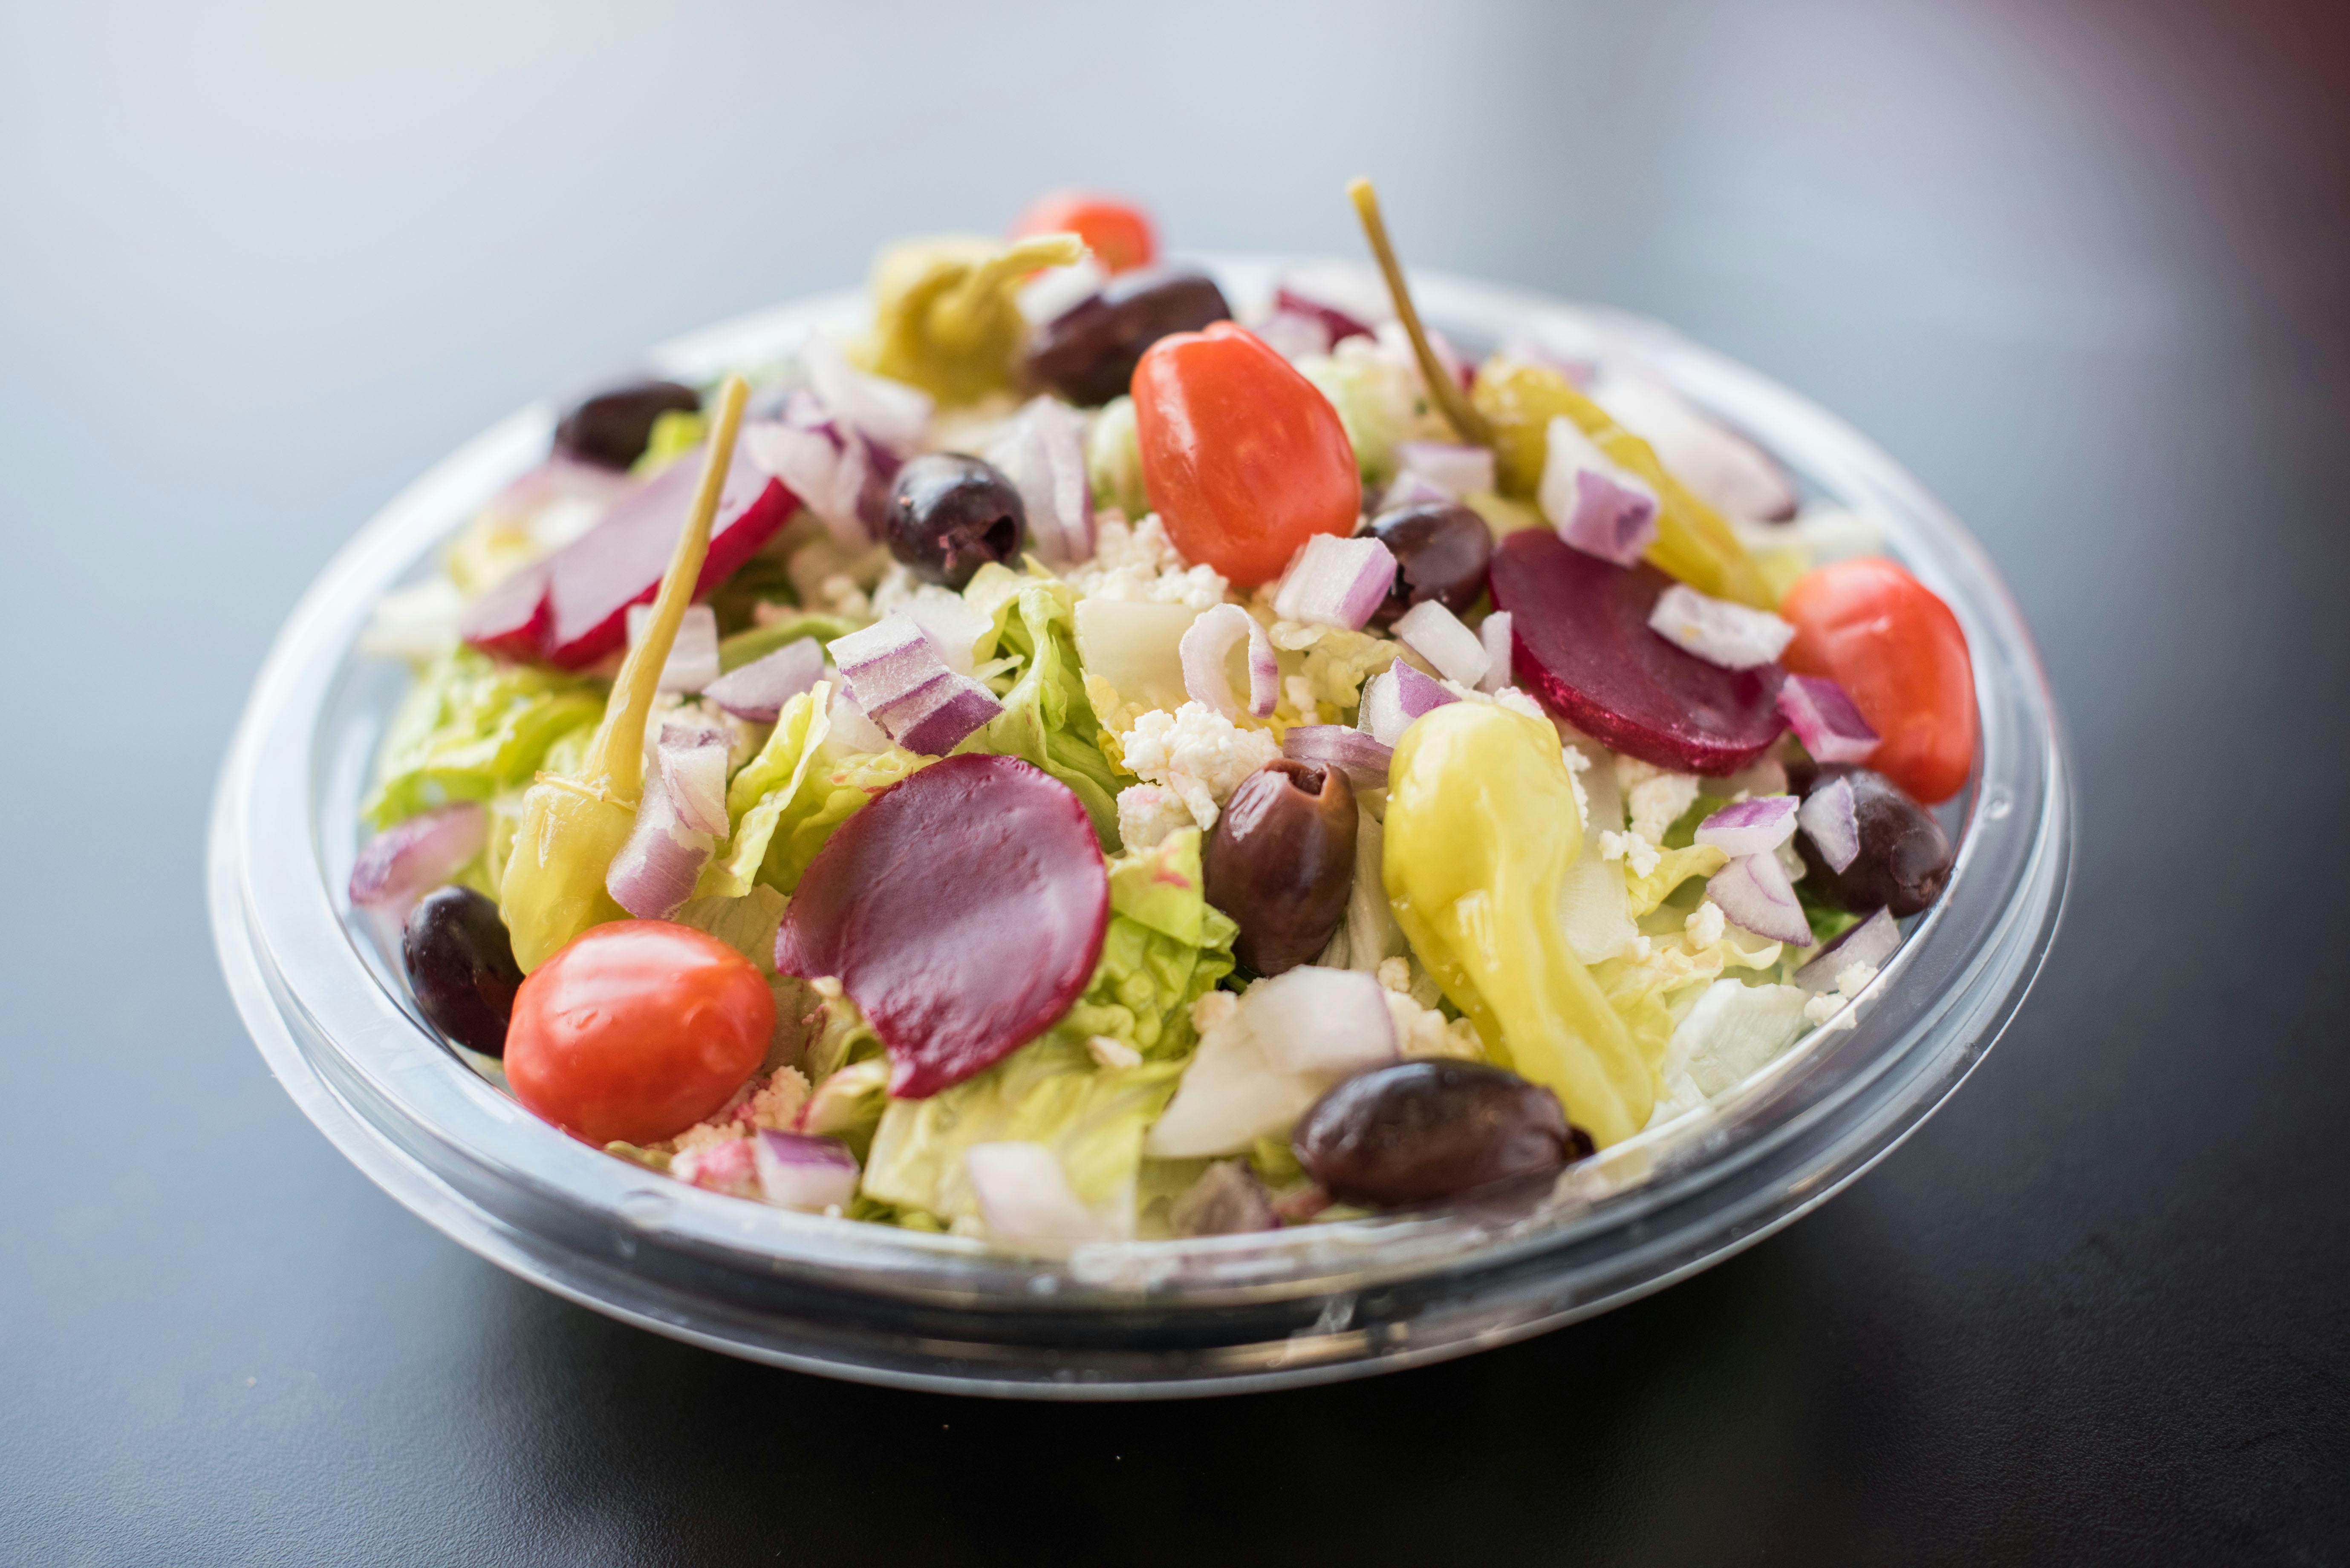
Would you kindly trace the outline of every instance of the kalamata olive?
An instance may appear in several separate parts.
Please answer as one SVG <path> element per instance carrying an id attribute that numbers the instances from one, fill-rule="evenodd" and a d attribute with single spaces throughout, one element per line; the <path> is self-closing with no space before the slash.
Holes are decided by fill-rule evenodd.
<path id="1" fill-rule="evenodd" d="M 1589 1135 L 1568 1125 L 1555 1093 L 1497 1066 L 1452 1059 L 1422 1059 L 1371 1068 L 1342 1081 L 1325 1094 L 1297 1123 L 1293 1149 L 1306 1173 L 1340 1201 L 1379 1206 L 1402 1205 L 1451 1197 L 1500 1181 L 1554 1171 L 1593 1152 Z"/>
<path id="2" fill-rule="evenodd" d="M 891 555 L 919 576 L 959 591 L 988 562 L 1016 563 L 1028 532 L 1024 505 L 1018 492 L 1000 471 L 979 458 L 943 452 L 915 457 L 899 469 L 888 507 L 885 534 Z"/>
<path id="3" fill-rule="evenodd" d="M 1260 975 L 1273 975 L 1310 961 L 1327 945 L 1344 916 L 1353 881 L 1358 817 L 1351 786 L 1344 772 L 1280 757 L 1243 781 L 1219 815 L 1203 854 L 1204 893 L 1207 900 L 1239 923 L 1232 950 L 1241 966 Z"/>
<path id="4" fill-rule="evenodd" d="M 1399 568 L 1389 596 L 1372 618 L 1382 629 L 1419 602 L 1434 599 L 1457 615 L 1466 613 L 1484 592 L 1493 538 L 1480 514 L 1459 503 L 1431 502 L 1405 506 L 1376 517 L 1367 532 L 1388 545 Z"/>
<path id="5" fill-rule="evenodd" d="M 401 949 L 403 966 L 417 1002 L 428 1020 L 462 1044 L 489 1056 L 502 1056 L 515 993 L 524 978 L 495 902 L 473 888 L 451 884 L 433 891 L 414 907 L 405 922 Z"/>
<path id="6" fill-rule="evenodd" d="M 1835 906 L 1862 915 L 1884 907 L 1899 918 L 1923 911 L 1939 898 L 1947 882 L 1955 852 L 1937 819 L 1883 774 L 1859 766 L 1837 764 L 1791 769 L 1791 784 L 1804 796 L 1836 777 L 1846 778 L 1853 792 L 1859 842 L 1858 854 L 1841 873 L 1830 868 L 1807 834 L 1798 833 L 1794 841 L 1806 867 L 1806 885 Z"/>
<path id="7" fill-rule="evenodd" d="M 1214 281 L 1203 274 L 1187 269 L 1147 268 L 1118 274 L 1098 292 L 1035 328 L 1024 353 L 1026 379 L 1083 406 L 1097 406 L 1127 393 L 1141 354 L 1159 338 L 1231 318 L 1231 309 Z"/>
<path id="8" fill-rule="evenodd" d="M 671 381 L 648 379 L 610 388 L 585 398 L 562 418 L 554 434 L 555 452 L 583 462 L 616 469 L 627 469 L 645 452 L 654 423 L 663 412 L 698 412 L 701 397 L 691 389 Z"/>

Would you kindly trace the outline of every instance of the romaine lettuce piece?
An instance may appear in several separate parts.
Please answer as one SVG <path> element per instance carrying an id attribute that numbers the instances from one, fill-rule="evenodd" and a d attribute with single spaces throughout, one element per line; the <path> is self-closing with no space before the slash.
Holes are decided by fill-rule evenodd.
<path id="1" fill-rule="evenodd" d="M 789 894 L 832 831 L 879 791 L 920 767 L 926 760 L 897 749 L 830 760 L 824 753 L 830 683 L 821 683 L 789 701 L 760 753 L 735 774 L 728 787 L 728 810 L 733 827 L 724 850 L 705 867 L 696 887 L 696 897 L 742 898 L 757 882 Z"/>
<path id="2" fill-rule="evenodd" d="M 484 800 L 528 784 L 543 765 L 550 746 L 568 733 L 596 725 L 606 705 L 600 682 L 537 667 L 501 664 L 474 649 L 460 648 L 421 671 L 396 711 L 379 756 L 377 786 L 360 809 L 363 816 L 379 830 L 437 806 L 461 801 Z"/>
<path id="3" fill-rule="evenodd" d="M 983 642 L 979 658 L 1011 657 L 1020 660 L 1014 683 L 1001 698 L 1004 711 L 962 745 L 962 749 L 1019 757 L 1039 767 L 1072 790 L 1085 807 L 1102 845 L 1113 849 L 1118 846 L 1116 803 L 1117 777 L 1094 739 L 1099 727 L 1087 695 L 1074 639 L 1076 594 L 1068 586 L 1053 577 L 1023 577 L 993 562 L 976 574 L 965 592 L 966 602 L 996 618 L 996 635 L 992 650 Z"/>

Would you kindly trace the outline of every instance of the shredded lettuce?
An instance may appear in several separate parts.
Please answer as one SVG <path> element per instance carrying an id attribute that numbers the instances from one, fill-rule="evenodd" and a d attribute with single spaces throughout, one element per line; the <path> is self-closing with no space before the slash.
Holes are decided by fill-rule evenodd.
<path id="1" fill-rule="evenodd" d="M 833 830 L 878 792 L 922 766 L 925 760 L 898 749 L 829 760 L 824 755 L 829 683 L 821 682 L 787 703 L 761 753 L 735 774 L 728 787 L 728 810 L 734 827 L 724 849 L 706 866 L 696 887 L 697 897 L 740 898 L 760 882 L 788 895 Z"/>
<path id="2" fill-rule="evenodd" d="M 1094 739 L 1100 728 L 1086 693 L 1074 637 L 1076 594 L 1066 584 L 1049 576 L 1023 577 L 993 562 L 977 573 L 965 592 L 966 602 L 995 618 L 996 632 L 992 649 L 983 640 L 979 658 L 1007 657 L 1020 659 L 1015 680 L 1001 699 L 1004 710 L 962 749 L 1019 757 L 1039 767 L 1071 789 L 1085 807 L 1102 845 L 1117 847 L 1116 774 Z"/>
<path id="3" fill-rule="evenodd" d="M 1186 1055 L 1197 1041 L 1189 1017 L 1191 1004 L 1234 968 L 1230 948 L 1238 927 L 1204 899 L 1200 832 L 1194 827 L 1171 834 L 1157 846 L 1118 857 L 1109 863 L 1111 911 L 1101 960 L 1086 991 L 1054 1032 L 1080 1044 L 1094 1035 L 1109 1037 L 1153 1060 Z"/>
<path id="4" fill-rule="evenodd" d="M 1138 521 L 1150 510 L 1141 472 L 1135 410 L 1131 397 L 1121 396 L 1106 404 L 1096 417 L 1088 431 L 1085 458 L 1095 507 L 1119 510 L 1130 521 Z"/>
<path id="5" fill-rule="evenodd" d="M 1381 483 L 1394 475 L 1396 444 L 1420 435 L 1439 435 L 1415 367 L 1369 340 L 1353 337 L 1337 345 L 1331 356 L 1305 358 L 1296 367 L 1332 403 L 1353 446 L 1363 479 Z"/>
<path id="6" fill-rule="evenodd" d="M 394 714 L 378 762 L 378 785 L 360 808 L 365 818 L 379 830 L 436 806 L 462 801 L 483 801 L 530 784 L 555 742 L 574 731 L 595 726 L 606 704 L 600 686 L 585 678 L 529 666 L 501 664 L 473 649 L 460 648 L 421 670 Z"/>

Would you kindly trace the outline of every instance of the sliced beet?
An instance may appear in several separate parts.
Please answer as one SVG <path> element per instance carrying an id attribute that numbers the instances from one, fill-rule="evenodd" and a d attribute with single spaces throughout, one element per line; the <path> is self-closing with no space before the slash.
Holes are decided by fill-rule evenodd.
<path id="1" fill-rule="evenodd" d="M 460 628 L 469 644 L 503 657 L 584 669 L 624 645 L 628 607 L 653 600 L 699 483 L 702 462 L 690 454 L 623 495 L 588 534 L 490 592 L 468 608 Z M 696 597 L 706 594 L 728 577 L 784 524 L 799 505 L 792 493 L 738 451 L 724 483 L 705 561 L 697 579 Z"/>
<path id="2" fill-rule="evenodd" d="M 1700 660 L 1652 630 L 1648 622 L 1656 602 L 1673 579 L 1645 563 L 1627 569 L 1573 548 L 1546 530 L 1513 534 L 1496 549 L 1489 573 L 1494 603 L 1511 614 L 1514 673 L 1556 712 L 1607 745 L 1659 767 L 1715 776 L 1733 773 L 1755 761 L 1785 728 L 1773 699 L 1784 674 L 1777 664 L 1734 671 Z"/>
<path id="3" fill-rule="evenodd" d="M 942 758 L 877 794 L 837 830 L 803 875 L 776 938 L 777 971 L 806 978 L 836 976 L 880 1036 L 891 1063 L 889 1094 L 899 1098 L 922 1098 L 970 1077 L 1035 1037 L 1065 1014 L 1090 981 L 1099 959 L 1108 916 L 1107 874 L 1085 808 L 1071 791 L 1036 767 L 1014 758 L 969 753 Z"/>

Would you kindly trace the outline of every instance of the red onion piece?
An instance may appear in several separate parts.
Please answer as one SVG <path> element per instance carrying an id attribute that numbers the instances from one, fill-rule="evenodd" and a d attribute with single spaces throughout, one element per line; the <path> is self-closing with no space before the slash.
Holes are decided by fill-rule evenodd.
<path id="1" fill-rule="evenodd" d="M 825 744 L 827 751 L 842 755 L 870 754 L 887 751 L 892 743 L 889 737 L 859 707 L 837 670 L 827 670 L 827 679 L 835 681 L 827 706 L 827 731 Z"/>
<path id="2" fill-rule="evenodd" d="M 1283 754 L 1300 763 L 1340 768 L 1357 789 L 1386 786 L 1393 749 L 1362 730 L 1341 725 L 1293 725 L 1284 733 Z"/>
<path id="3" fill-rule="evenodd" d="M 1709 880 L 1707 892 L 1730 921 L 1764 939 L 1807 946 L 1812 940 L 1810 926 L 1784 871 L 1773 853 L 1762 853 L 1735 858 Z"/>
<path id="4" fill-rule="evenodd" d="M 756 722 L 774 723 L 790 699 L 810 689 L 824 672 L 824 650 L 813 637 L 804 637 L 722 676 L 703 688 L 701 695 L 734 716 Z"/>
<path id="5" fill-rule="evenodd" d="M 655 786 L 644 792 L 631 834 L 607 871 L 606 888 L 615 901 L 635 918 L 649 919 L 669 919 L 691 898 L 699 875 L 715 849 L 715 836 L 685 826 L 667 788 Z"/>
<path id="6" fill-rule="evenodd" d="M 1317 535 L 1308 540 L 1279 584 L 1274 602 L 1275 615 L 1284 620 L 1356 630 L 1363 628 L 1390 592 L 1397 570 L 1395 558 L 1385 544 L 1373 537 Z"/>
<path id="7" fill-rule="evenodd" d="M 1511 683 L 1513 649 L 1512 632 L 1513 618 L 1510 611 L 1490 612 L 1479 629 L 1480 639 L 1489 659 L 1487 673 L 1477 684 L 1479 691 L 1493 692 Z"/>
<path id="8" fill-rule="evenodd" d="M 1009 1246 L 1051 1251 L 1110 1239 L 1110 1230 L 1076 1196 L 1057 1158 L 1045 1146 L 1031 1142 L 996 1142 L 972 1146 L 964 1154 L 965 1169 L 990 1239 Z"/>
<path id="9" fill-rule="evenodd" d="M 1647 483 L 1612 462 L 1570 421 L 1562 416 L 1552 420 L 1547 431 L 1545 462 L 1536 498 L 1543 513 L 1568 545 L 1621 566 L 1633 565 L 1659 535 L 1659 499 Z"/>
<path id="10" fill-rule="evenodd" d="M 935 406 L 933 399 L 915 387 L 860 370 L 849 363 L 836 343 L 823 337 L 812 337 L 798 356 L 814 391 L 829 413 L 871 441 L 900 459 L 919 452 L 927 435 Z"/>
<path id="11" fill-rule="evenodd" d="M 1795 634 L 1794 626 L 1773 614 L 1705 595 L 1677 582 L 1660 595 L 1649 617 L 1649 628 L 1693 656 L 1723 669 L 1741 670 L 1757 669 L 1773 662 Z"/>
<path id="12" fill-rule="evenodd" d="M 1394 1060 L 1398 1047 L 1384 990 L 1369 972 L 1302 965 L 1250 988 L 1230 1024 L 1211 1033 L 1185 1072 L 1175 1096 L 1145 1141 L 1146 1153 L 1155 1158 L 1189 1158 L 1245 1151 L 1256 1137 L 1281 1135 L 1328 1088 L 1351 1074 Z"/>
<path id="13" fill-rule="evenodd" d="M 1459 700 L 1440 683 L 1401 660 L 1364 684 L 1357 727 L 1390 749 L 1398 743 L 1411 722 L 1432 709 Z"/>
<path id="14" fill-rule="evenodd" d="M 1777 693 L 1776 703 L 1809 754 L 1819 763 L 1865 763 L 1881 740 L 1837 682 L 1828 678 L 1790 674 Z"/>
<path id="15" fill-rule="evenodd" d="M 1448 503 L 1456 498 L 1419 472 L 1406 471 L 1399 473 L 1380 495 L 1378 509 L 1379 513 L 1390 512 L 1414 505 Z"/>
<path id="16" fill-rule="evenodd" d="M 1799 823 L 1832 871 L 1841 873 L 1851 865 L 1861 848 L 1856 798 L 1848 778 L 1839 776 L 1814 789 L 1804 802 L 1797 815 Z"/>
<path id="17" fill-rule="evenodd" d="M 1354 266 L 1324 265 L 1299 268 L 1284 275 L 1276 287 L 1274 302 L 1277 310 L 1311 317 L 1322 326 L 1332 347 L 1349 337 L 1375 337 L 1375 324 L 1393 314 L 1383 283 L 1373 274 Z"/>
<path id="18" fill-rule="evenodd" d="M 1611 369 L 1592 389 L 1592 397 L 1627 431 L 1650 443 L 1660 464 L 1703 500 L 1731 515 L 1757 520 L 1783 520 L 1794 515 L 1798 498 L 1782 470 L 1758 445 L 1708 418 L 1665 383 L 1648 376 Z"/>
<path id="19" fill-rule="evenodd" d="M 941 651 L 913 619 L 902 612 L 893 612 L 870 627 L 835 640 L 827 647 L 861 710 L 898 744 L 922 755 L 942 755 L 1002 712 L 1001 703 L 983 686 L 948 669 Z"/>
<path id="20" fill-rule="evenodd" d="M 1257 336 L 1276 352 L 1291 361 L 1328 354 L 1335 341 L 1329 324 L 1319 313 L 1283 307 L 1253 328 Z"/>
<path id="21" fill-rule="evenodd" d="M 481 851 L 486 836 L 487 814 L 481 803 L 468 802 L 437 808 L 409 818 L 373 836 L 359 854 L 347 886 L 350 904 L 361 908 L 392 908 L 403 906 L 447 882 L 453 874 Z"/>
<path id="22" fill-rule="evenodd" d="M 1399 443 L 1396 450 L 1401 471 L 1419 475 L 1452 500 L 1472 492 L 1490 492 L 1495 488 L 1495 456 L 1490 448 L 1448 442 L 1411 441 Z"/>
<path id="23" fill-rule="evenodd" d="M 1232 649 L 1245 646 L 1249 689 L 1248 711 L 1260 718 L 1273 714 L 1278 700 L 1279 674 L 1274 649 L 1265 628 L 1242 607 L 1225 602 L 1200 614 L 1182 635 L 1178 649 L 1187 694 L 1229 720 L 1237 717 L 1242 708 L 1232 691 L 1228 661 Z"/>
<path id="24" fill-rule="evenodd" d="M 1880 970 L 1898 950 L 1902 938 L 1897 919 L 1882 907 L 1866 919 L 1846 930 L 1797 970 L 1793 981 L 1808 992 L 1822 992 L 1835 990 L 1841 972 L 1857 963 Z"/>
<path id="25" fill-rule="evenodd" d="M 979 610 L 960 596 L 942 588 L 926 586 L 899 606 L 900 612 L 915 622 L 938 649 L 947 667 L 959 675 L 971 675 L 976 667 L 975 652 L 981 639 L 993 630 L 993 618 Z"/>
<path id="26" fill-rule="evenodd" d="M 1024 406 L 1003 437 L 985 454 L 1019 492 L 1037 553 L 1050 565 L 1068 565 L 1091 558 L 1094 547 L 1093 508 L 1085 456 L 1086 416 L 1078 410 L 1048 396 L 1038 396 Z"/>
<path id="27" fill-rule="evenodd" d="M 864 496 L 871 477 L 867 443 L 831 420 L 758 423 L 744 425 L 739 439 L 751 459 L 789 488 L 845 549 L 862 550 L 872 543 L 863 512 Z M 806 413 L 806 403 L 795 398 L 794 412 Z"/>
<path id="28" fill-rule="evenodd" d="M 733 736 L 723 729 L 707 725 L 672 721 L 663 723 L 655 752 L 659 784 L 669 794 L 683 826 L 721 836 L 731 831 L 725 799 Z"/>
<path id="29" fill-rule="evenodd" d="M 1794 796 L 1780 794 L 1727 805 L 1703 820 L 1695 832 L 1695 842 L 1718 847 L 1734 858 L 1769 853 L 1792 837 L 1797 820 L 1797 804 Z"/>
<path id="30" fill-rule="evenodd" d="M 854 1155 L 837 1139 L 764 1129 L 746 1141 L 750 1146 L 761 1194 L 769 1205 L 809 1212 L 822 1212 L 828 1208 L 847 1206 L 854 1196 L 860 1170 Z"/>
<path id="31" fill-rule="evenodd" d="M 714 610 L 704 605 L 690 605 L 686 609 L 669 656 L 659 677 L 658 691 L 686 694 L 697 693 L 719 676 L 718 634 Z M 640 641 L 651 613 L 650 605 L 630 606 L 626 618 L 626 643 L 631 649 Z"/>
<path id="32" fill-rule="evenodd" d="M 1411 607 L 1394 624 L 1393 636 L 1427 659 L 1444 679 L 1474 689 L 1484 678 L 1492 662 L 1482 640 L 1440 601 L 1430 598 Z"/>

